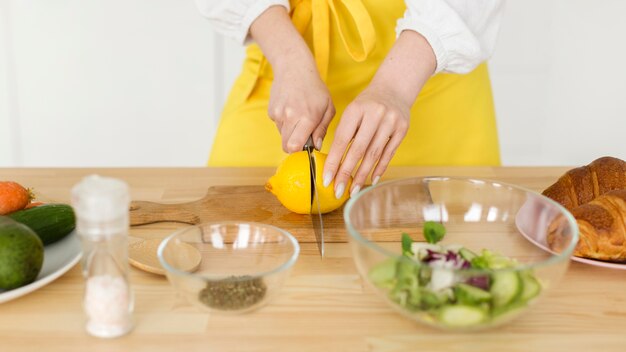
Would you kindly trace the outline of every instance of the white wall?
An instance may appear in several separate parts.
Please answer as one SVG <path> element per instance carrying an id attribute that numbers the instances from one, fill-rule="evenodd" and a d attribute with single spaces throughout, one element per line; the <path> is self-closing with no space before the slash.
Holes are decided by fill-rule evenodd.
<path id="1" fill-rule="evenodd" d="M 626 0 L 509 0 L 496 51 L 491 63 L 492 77 L 504 163 L 510 165 L 570 165 L 583 164 L 603 155 L 611 155 L 626 159 L 626 84 L 626 22 L 622 19 L 626 10 Z"/>
<path id="2" fill-rule="evenodd" d="M 213 34 L 209 25 L 199 14 L 192 0 L 0 0 L 0 166 L 202 166 L 206 161 L 222 103 L 241 64 L 242 48 Z M 626 2 L 621 0 L 509 0 L 497 49 L 491 65 L 503 159 L 505 165 L 569 165 L 586 163 L 601 155 L 613 155 L 626 159 L 626 104 L 624 84 L 626 80 L 626 46 L 622 43 L 626 25 L 620 18 L 626 11 Z"/>
<path id="3" fill-rule="evenodd" d="M 12 122 L 10 118 L 11 114 L 9 113 L 10 103 L 13 99 L 9 97 L 10 86 L 9 73 L 11 70 L 9 69 L 10 57 L 8 50 L 10 38 L 8 31 L 9 27 L 8 20 L 8 3 L 4 0 L 0 0 L 0 166 L 5 165 L 11 165 L 16 164 L 14 146 L 18 144 L 13 138 L 14 135 Z"/>
<path id="4" fill-rule="evenodd" d="M 204 19 L 200 17 L 192 1 L 157 0 L 128 1 L 120 0 L 61 0 L 55 1 L 33 0 L 3 0 L 10 4 L 11 31 L 17 81 L 16 94 L 21 132 L 19 163 L 26 166 L 199 165 L 207 158 L 216 113 L 221 102 L 216 101 L 216 74 L 213 62 L 215 38 Z"/>

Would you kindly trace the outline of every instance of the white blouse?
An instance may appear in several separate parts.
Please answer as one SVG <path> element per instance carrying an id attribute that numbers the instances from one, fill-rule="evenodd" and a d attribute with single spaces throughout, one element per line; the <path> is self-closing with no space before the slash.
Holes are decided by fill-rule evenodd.
<path id="1" fill-rule="evenodd" d="M 407 8 L 403 18 L 398 20 L 396 28 L 397 35 L 406 30 L 413 30 L 425 37 L 433 49 L 437 62 L 436 72 L 467 73 L 474 69 L 477 65 L 489 58 L 493 53 L 502 13 L 504 0 L 405 0 Z M 249 28 L 255 19 L 271 6 L 280 5 L 290 10 L 289 0 L 196 0 L 199 10 L 212 24 L 218 32 L 243 44 L 250 41 Z"/>

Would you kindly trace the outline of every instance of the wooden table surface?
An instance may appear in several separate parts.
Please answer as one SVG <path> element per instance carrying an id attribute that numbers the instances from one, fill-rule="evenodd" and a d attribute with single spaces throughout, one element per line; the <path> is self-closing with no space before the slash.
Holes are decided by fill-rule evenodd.
<path id="1" fill-rule="evenodd" d="M 601 268 L 573 262 L 562 281 L 525 315 L 503 327 L 479 333 L 449 333 L 422 326 L 395 313 L 366 286 L 358 275 L 347 243 L 332 243 L 331 255 L 321 260 L 314 243 L 302 243 L 301 255 L 281 293 L 265 307 L 251 314 L 228 316 L 203 314 L 179 299 L 165 278 L 131 269 L 132 286 L 135 294 L 135 330 L 128 335 L 118 339 L 104 340 L 88 336 L 84 330 L 85 316 L 81 306 L 84 282 L 78 265 L 51 284 L 18 299 L 0 304 L 0 351 L 156 351 L 165 350 L 188 351 L 408 351 L 622 351 L 626 343 L 626 272 Z M 45 200 L 69 202 L 69 189 L 84 176 L 94 173 L 123 179 L 130 185 L 133 199 L 169 202 L 184 202 L 202 197 L 210 185 L 262 185 L 274 169 L 264 168 L 216 169 L 207 168 L 142 169 L 0 169 L 0 180 L 13 180 L 33 188 Z M 520 185 L 540 192 L 568 168 L 458 168 L 408 167 L 389 169 L 385 179 L 431 175 L 468 176 L 493 179 Z M 163 237 L 183 224 L 162 223 L 133 228 L 130 235 L 144 237 Z"/>

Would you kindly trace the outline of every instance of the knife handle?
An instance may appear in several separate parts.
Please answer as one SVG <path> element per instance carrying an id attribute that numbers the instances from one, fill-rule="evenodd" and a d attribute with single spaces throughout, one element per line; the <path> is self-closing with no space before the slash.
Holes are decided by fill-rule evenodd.
<path id="1" fill-rule="evenodd" d="M 316 148 L 313 142 L 313 138 L 311 134 L 303 147 L 303 150 L 307 150 L 311 151 Z"/>

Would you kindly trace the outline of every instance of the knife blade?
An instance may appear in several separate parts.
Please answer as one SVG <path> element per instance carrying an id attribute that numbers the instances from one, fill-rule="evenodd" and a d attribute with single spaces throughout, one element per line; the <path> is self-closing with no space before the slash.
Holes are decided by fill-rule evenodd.
<path id="1" fill-rule="evenodd" d="M 324 257 L 324 241 L 323 220 L 321 212 L 321 208 L 317 190 L 315 157 L 313 151 L 315 149 L 311 135 L 302 149 L 306 150 L 308 155 L 310 172 L 311 196 L 311 206 L 310 213 L 317 244 L 321 257 Z"/>

